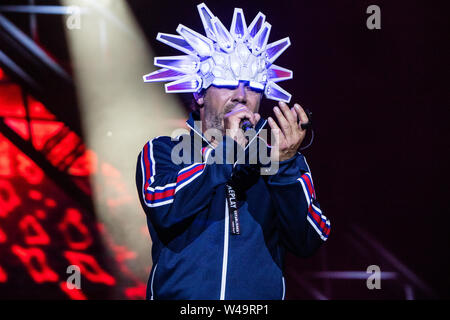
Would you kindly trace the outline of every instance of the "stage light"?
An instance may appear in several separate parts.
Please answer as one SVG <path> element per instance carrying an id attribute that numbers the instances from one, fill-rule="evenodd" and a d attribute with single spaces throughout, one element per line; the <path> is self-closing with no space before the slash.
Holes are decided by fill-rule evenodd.
<path id="1" fill-rule="evenodd" d="M 113 166 L 118 171 L 111 175 L 93 174 L 91 181 L 94 187 L 93 199 L 98 220 L 112 236 L 115 243 L 126 246 L 131 250 L 138 253 L 139 260 L 127 266 L 145 282 L 148 276 L 148 269 L 151 265 L 149 236 L 144 239 L 141 230 L 145 223 L 145 216 L 140 206 L 136 192 L 135 177 L 137 157 L 144 144 L 151 138 L 160 135 L 171 135 L 172 131 L 187 117 L 187 113 L 175 96 L 166 95 L 159 85 L 149 86 L 142 81 L 143 71 L 157 69 L 152 65 L 153 53 L 128 7 L 126 1 L 119 0 L 109 1 L 89 1 L 63 0 L 65 6 L 77 6 L 86 8 L 89 13 L 81 17 L 80 29 L 66 30 L 79 100 L 82 123 L 87 148 L 94 151 L 98 157 L 98 170 L 102 172 Z M 115 198 L 115 202 L 105 201 L 106 196 Z"/>

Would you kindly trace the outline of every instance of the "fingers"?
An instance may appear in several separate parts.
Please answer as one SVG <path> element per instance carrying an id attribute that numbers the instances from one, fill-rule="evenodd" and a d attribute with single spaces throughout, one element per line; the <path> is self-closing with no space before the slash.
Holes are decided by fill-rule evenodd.
<path id="1" fill-rule="evenodd" d="M 235 117 L 240 119 L 247 118 L 251 121 L 253 122 L 254 120 L 254 115 L 247 107 L 243 106 L 239 107 L 236 107 L 230 111 L 227 115 L 228 116 L 230 116 Z"/>
<path id="2" fill-rule="evenodd" d="M 295 155 L 303 140 L 307 132 L 301 128 L 301 123 L 307 123 L 309 120 L 307 115 L 301 106 L 297 102 L 291 110 L 287 104 L 280 102 L 279 107 L 274 107 L 274 112 L 278 121 L 278 125 L 271 117 L 268 118 L 268 122 L 272 130 L 273 135 L 272 135 L 275 149 L 272 150 L 271 154 L 278 155 L 279 159 L 288 159 Z M 276 148 L 279 151 L 274 152 Z"/>
<path id="3" fill-rule="evenodd" d="M 301 116 L 298 116 L 298 112 L 295 107 L 290 109 L 287 104 L 283 102 L 279 102 L 279 108 L 275 107 L 274 112 L 280 125 L 282 131 L 287 138 L 291 136 L 295 138 L 299 132 L 299 126 L 298 120 Z"/>
<path id="4" fill-rule="evenodd" d="M 256 113 L 254 114 L 255 118 L 255 124 L 256 126 L 256 122 L 257 124 L 261 118 L 261 115 L 258 113 Z"/>
<path id="5" fill-rule="evenodd" d="M 292 113 L 295 119 L 295 122 L 299 121 L 298 120 L 297 112 L 296 112 L 295 108 L 291 108 L 290 110 Z"/>
<path id="6" fill-rule="evenodd" d="M 258 119 L 257 119 L 255 114 L 249 110 L 246 106 L 240 105 L 238 105 L 225 115 L 225 118 L 228 118 L 232 124 L 231 127 L 239 127 L 240 123 L 243 119 L 249 119 L 252 124 L 255 125 L 256 123 L 260 118 L 260 115 Z"/>
<path id="7" fill-rule="evenodd" d="M 281 110 L 282 110 L 285 117 L 288 122 L 292 125 L 296 124 L 296 115 L 294 116 L 286 103 L 280 101 L 279 104 Z"/>
<path id="8" fill-rule="evenodd" d="M 273 108 L 274 112 L 277 119 L 280 127 L 282 131 L 285 136 L 289 136 L 291 134 L 292 130 L 290 122 L 286 119 L 285 114 L 289 114 L 292 118 L 292 114 L 287 106 L 286 105 L 283 112 L 281 108 L 275 107 Z M 288 111 L 286 112 L 286 107 L 287 109 Z"/>

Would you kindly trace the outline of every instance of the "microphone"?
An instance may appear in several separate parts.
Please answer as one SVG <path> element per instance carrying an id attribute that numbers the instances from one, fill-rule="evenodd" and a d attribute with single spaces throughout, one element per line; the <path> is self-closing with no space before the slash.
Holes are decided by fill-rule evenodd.
<path id="1" fill-rule="evenodd" d="M 241 122 L 240 126 L 243 131 L 245 132 L 250 129 L 253 128 L 253 124 L 246 118 L 244 118 Z"/>
<path id="2" fill-rule="evenodd" d="M 306 129 L 312 128 L 312 112 L 310 110 L 305 108 L 304 110 L 307 115 L 308 119 L 308 121 L 307 123 L 303 123 L 302 122 L 301 127 L 304 131 Z"/>

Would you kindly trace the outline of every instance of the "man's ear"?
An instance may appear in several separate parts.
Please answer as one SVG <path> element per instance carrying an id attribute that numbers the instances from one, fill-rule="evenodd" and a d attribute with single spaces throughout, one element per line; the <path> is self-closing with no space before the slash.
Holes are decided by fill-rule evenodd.
<path id="1" fill-rule="evenodd" d="M 194 92 L 193 94 L 194 98 L 199 106 L 202 107 L 203 107 L 204 103 L 204 94 L 203 92 L 197 93 L 199 92 Z"/>

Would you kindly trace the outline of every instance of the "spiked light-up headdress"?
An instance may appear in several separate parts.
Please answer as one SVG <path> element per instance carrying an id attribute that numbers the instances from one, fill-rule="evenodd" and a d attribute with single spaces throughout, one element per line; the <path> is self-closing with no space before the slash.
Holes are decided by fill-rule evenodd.
<path id="1" fill-rule="evenodd" d="M 251 88 L 264 91 L 266 97 L 273 100 L 289 102 L 292 96 L 275 83 L 293 78 L 293 71 L 272 64 L 290 45 L 289 37 L 267 44 L 271 28 L 270 24 L 265 21 L 265 15 L 259 12 L 248 28 L 242 9 L 235 8 L 230 32 L 226 29 L 220 20 L 202 3 L 197 6 L 206 33 L 206 37 L 181 24 L 177 28 L 178 35 L 158 33 L 157 40 L 181 51 L 187 55 L 160 57 L 154 57 L 154 64 L 162 68 L 144 76 L 144 82 L 173 81 L 164 85 L 167 93 L 199 92 L 213 84 L 220 87 L 237 87 L 240 81 L 246 81 Z"/>

